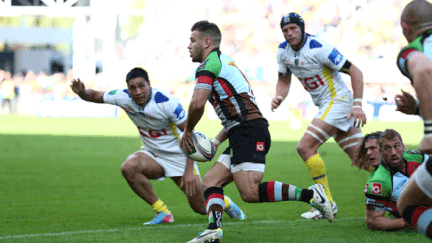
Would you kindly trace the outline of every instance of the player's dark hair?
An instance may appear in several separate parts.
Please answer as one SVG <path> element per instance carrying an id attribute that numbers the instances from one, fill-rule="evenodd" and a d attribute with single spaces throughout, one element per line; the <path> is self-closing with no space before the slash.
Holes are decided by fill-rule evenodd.
<path id="1" fill-rule="evenodd" d="M 360 169 L 364 168 L 365 169 L 370 169 L 368 168 L 372 165 L 364 165 L 368 162 L 367 157 L 367 152 L 365 146 L 366 142 L 367 142 L 372 139 L 378 139 L 382 133 L 381 131 L 375 131 L 377 132 L 370 133 L 365 135 L 362 140 L 356 152 L 356 156 L 353 165 L 357 166 Z"/>
<path id="2" fill-rule="evenodd" d="M 379 136 L 378 141 L 380 148 L 382 148 L 383 141 L 386 140 L 391 140 L 397 137 L 401 142 L 402 144 L 403 142 L 401 135 L 398 132 L 393 129 L 387 129 Z"/>
<path id="3" fill-rule="evenodd" d="M 197 22 L 192 26 L 191 31 L 195 31 L 196 30 L 200 32 L 205 36 L 210 38 L 211 39 L 214 46 L 219 46 L 221 42 L 222 37 L 221 32 L 217 25 L 213 23 L 208 22 L 207 20 L 205 20 Z"/>
<path id="4" fill-rule="evenodd" d="M 139 77 L 140 77 L 144 78 L 147 83 L 150 84 L 150 82 L 147 71 L 139 67 L 135 67 L 130 71 L 129 72 L 126 77 L 126 81 L 128 84 L 129 80 Z"/>

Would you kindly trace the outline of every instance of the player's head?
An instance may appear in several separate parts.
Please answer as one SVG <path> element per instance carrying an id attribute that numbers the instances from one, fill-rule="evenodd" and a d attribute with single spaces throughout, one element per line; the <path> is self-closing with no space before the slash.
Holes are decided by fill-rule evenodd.
<path id="1" fill-rule="evenodd" d="M 355 165 L 359 167 L 360 169 L 371 170 L 371 166 L 375 167 L 379 165 L 381 161 L 381 155 L 380 148 L 378 143 L 378 139 L 382 132 L 381 131 L 377 131 L 369 134 L 366 134 L 363 138 L 357 152 L 355 163 Z"/>
<path id="2" fill-rule="evenodd" d="M 289 13 L 282 17 L 280 24 L 283 34 L 288 43 L 294 48 L 296 49 L 300 49 L 303 42 L 305 38 L 305 25 L 303 20 L 301 16 L 295 13 Z"/>
<path id="3" fill-rule="evenodd" d="M 403 33 L 408 42 L 412 42 L 414 40 L 426 30 L 432 29 L 432 4 L 425 0 L 414 0 L 406 5 L 402 12 L 400 21 Z"/>
<path id="4" fill-rule="evenodd" d="M 151 96 L 151 87 L 147 71 L 141 68 L 137 67 L 135 68 L 134 68 L 127 74 L 126 79 L 127 84 L 129 93 L 131 97 L 135 102 L 136 103 L 141 106 L 145 106 L 148 102 Z"/>
<path id="5" fill-rule="evenodd" d="M 378 141 L 383 160 L 383 162 L 392 167 L 399 167 L 403 160 L 403 152 L 407 149 L 403 142 L 400 134 L 396 131 L 392 129 L 387 129 L 379 136 Z"/>
<path id="6" fill-rule="evenodd" d="M 203 62 L 209 53 L 215 49 L 220 47 L 222 37 L 221 32 L 217 25 L 204 20 L 205 21 L 200 21 L 195 23 L 191 29 L 190 43 L 188 47 L 193 62 Z"/>

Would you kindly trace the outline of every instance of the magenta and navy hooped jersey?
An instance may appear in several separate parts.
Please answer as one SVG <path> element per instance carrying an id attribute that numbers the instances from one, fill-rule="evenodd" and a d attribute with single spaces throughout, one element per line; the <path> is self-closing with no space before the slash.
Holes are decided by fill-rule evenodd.
<path id="1" fill-rule="evenodd" d="M 158 153 L 182 153 L 179 146 L 178 137 L 181 132 L 176 125 L 180 124 L 187 119 L 186 112 L 183 108 L 178 99 L 169 93 L 160 89 L 151 88 L 151 97 L 148 103 L 143 107 L 136 104 L 131 98 L 127 89 L 122 90 L 122 89 L 105 92 L 103 96 L 103 99 L 105 103 L 116 105 L 124 109 L 126 113 L 132 121 L 138 128 L 144 149 L 147 150 Z"/>
<path id="2" fill-rule="evenodd" d="M 351 92 L 343 80 L 339 72 L 342 68 L 347 60 L 333 45 L 327 43 L 321 39 L 312 35 L 306 34 L 305 40 L 304 44 L 299 51 L 294 51 L 287 41 L 280 43 L 277 53 L 277 59 L 279 67 L 278 72 L 284 75 L 289 75 L 293 74 L 297 77 L 304 87 L 310 94 L 315 105 L 319 107 L 324 104 L 328 103 L 332 100 L 336 100 L 340 99 Z"/>
<path id="3" fill-rule="evenodd" d="M 218 48 L 208 55 L 204 62 L 196 69 L 196 81 L 197 83 L 195 89 L 206 89 L 212 91 L 212 94 L 209 100 L 213 106 L 224 127 L 227 131 L 233 127 L 247 121 L 260 118 L 263 118 L 255 100 L 252 90 L 245 76 L 230 57 L 220 52 Z"/>

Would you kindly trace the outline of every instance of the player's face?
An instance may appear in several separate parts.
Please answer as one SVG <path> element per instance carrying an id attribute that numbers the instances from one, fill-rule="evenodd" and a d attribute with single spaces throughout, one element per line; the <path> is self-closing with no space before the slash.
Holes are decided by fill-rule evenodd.
<path id="1" fill-rule="evenodd" d="M 205 40 L 201 39 L 200 32 L 196 30 L 192 32 L 190 39 L 190 43 L 188 46 L 188 47 L 190 54 L 191 59 L 192 57 L 192 62 L 200 62 L 204 61 L 202 59 L 204 51 L 204 41 Z"/>
<path id="2" fill-rule="evenodd" d="M 145 106 L 148 102 L 151 96 L 151 87 L 149 83 L 142 77 L 137 77 L 128 81 L 128 90 L 131 97 L 135 102 L 136 103 L 141 106 Z"/>
<path id="3" fill-rule="evenodd" d="M 377 166 L 380 164 L 381 158 L 381 153 L 379 147 L 379 145 L 377 139 L 370 139 L 365 143 L 365 147 L 367 158 L 372 166 Z"/>
<path id="4" fill-rule="evenodd" d="M 286 24 L 282 29 L 283 34 L 288 43 L 293 47 L 295 47 L 299 46 L 302 39 L 302 35 L 301 30 L 299 26 L 295 24 Z"/>
<path id="5" fill-rule="evenodd" d="M 403 153 L 406 149 L 405 145 L 401 142 L 399 138 L 395 137 L 396 138 L 390 139 L 392 140 L 384 139 L 382 144 L 381 151 L 383 157 L 387 165 L 394 167 L 399 167 L 403 160 Z"/>

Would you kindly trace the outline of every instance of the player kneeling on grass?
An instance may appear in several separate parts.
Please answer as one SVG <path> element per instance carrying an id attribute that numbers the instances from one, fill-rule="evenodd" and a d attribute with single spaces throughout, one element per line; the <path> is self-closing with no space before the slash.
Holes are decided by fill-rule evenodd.
<path id="1" fill-rule="evenodd" d="M 149 180 L 170 177 L 185 194 L 192 209 L 199 214 L 206 214 L 206 204 L 203 194 L 203 185 L 196 162 L 186 157 L 180 149 L 178 140 L 179 134 L 185 129 L 187 117 L 185 111 L 177 98 L 165 91 L 151 87 L 148 74 L 144 69 L 134 68 L 128 73 L 126 78 L 127 88 L 105 92 L 86 89 L 84 83 L 78 79 L 71 82 L 71 89 L 84 100 L 97 103 L 107 103 L 121 107 L 137 127 L 143 144 L 140 150 L 129 155 L 121 167 L 122 173 L 132 190 L 152 207 L 156 214 L 154 219 L 144 224 L 174 223 L 174 217 L 167 207 L 156 195 Z M 223 199 L 226 213 L 230 216 L 245 219 L 245 215 L 229 197 L 225 196 Z"/>
<path id="2" fill-rule="evenodd" d="M 414 150 L 407 150 L 399 133 L 392 129 L 388 129 L 383 132 L 376 132 L 365 136 L 360 147 L 358 157 L 365 159 L 356 166 L 366 169 L 371 168 L 371 174 L 365 188 L 366 200 L 366 223 L 369 229 L 374 230 L 395 230 L 410 227 L 397 211 L 396 203 L 402 190 L 407 184 L 410 177 L 421 164 L 429 159 L 429 156 Z M 386 210 L 396 218 L 385 217 Z M 377 161 L 381 161 L 378 165 Z"/>

